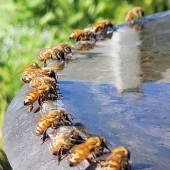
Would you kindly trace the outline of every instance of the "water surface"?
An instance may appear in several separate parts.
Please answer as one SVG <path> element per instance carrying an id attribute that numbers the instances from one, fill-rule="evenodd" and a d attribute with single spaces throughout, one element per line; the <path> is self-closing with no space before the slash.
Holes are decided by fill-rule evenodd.
<path id="1" fill-rule="evenodd" d="M 155 19 L 154 17 L 147 18 L 144 30 L 140 31 L 136 31 L 128 26 L 124 25 L 118 28 L 117 32 L 113 33 L 112 39 L 102 42 L 97 43 L 95 49 L 88 52 L 84 52 L 76 53 L 73 59 L 62 72 L 59 73 L 59 85 L 64 96 L 57 104 L 65 108 L 77 118 L 77 120 L 84 124 L 91 133 L 103 136 L 111 143 L 113 148 L 120 145 L 125 145 L 131 150 L 131 163 L 133 169 L 152 169 L 156 170 L 165 169 L 169 170 L 170 158 L 170 97 L 170 48 L 170 21 L 170 15 L 159 14 L 159 18 Z"/>

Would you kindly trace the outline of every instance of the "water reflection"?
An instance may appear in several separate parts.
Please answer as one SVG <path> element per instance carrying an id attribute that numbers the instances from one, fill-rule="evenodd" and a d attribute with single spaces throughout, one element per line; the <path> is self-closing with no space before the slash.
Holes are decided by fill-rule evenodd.
<path id="1" fill-rule="evenodd" d="M 143 31 L 144 31 L 145 26 L 146 22 L 146 20 L 144 17 L 143 19 L 137 20 L 136 20 L 132 23 L 128 23 L 128 26 L 136 32 L 140 32 L 139 33 Z"/>
<path id="2" fill-rule="evenodd" d="M 115 87 L 116 87 L 119 93 L 126 92 L 140 92 L 141 90 L 141 81 L 140 77 L 141 73 L 140 58 L 140 51 L 139 47 L 140 43 L 140 38 L 139 34 L 135 32 L 130 28 L 125 26 L 125 27 L 120 28 L 115 34 L 113 38 L 110 43 L 112 44 L 112 48 L 110 48 L 110 50 L 113 55 L 113 64 L 112 62 L 114 69 Z"/>

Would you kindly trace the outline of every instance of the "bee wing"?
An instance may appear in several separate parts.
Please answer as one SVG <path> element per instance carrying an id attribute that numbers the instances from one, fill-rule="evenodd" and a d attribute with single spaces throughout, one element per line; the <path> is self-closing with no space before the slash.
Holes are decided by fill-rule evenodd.
<path id="1" fill-rule="evenodd" d="M 30 93 L 37 91 L 37 89 L 32 89 L 26 93 L 22 94 L 22 97 L 24 95 L 28 95 Z"/>
<path id="2" fill-rule="evenodd" d="M 25 66 L 22 70 L 18 71 L 15 75 L 17 75 L 21 74 L 24 70 Z"/>

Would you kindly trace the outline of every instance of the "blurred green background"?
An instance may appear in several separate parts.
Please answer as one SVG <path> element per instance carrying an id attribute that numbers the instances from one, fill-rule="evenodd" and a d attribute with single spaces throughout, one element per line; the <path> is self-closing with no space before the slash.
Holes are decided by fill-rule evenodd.
<path id="1" fill-rule="evenodd" d="M 2 128 L 5 112 L 12 99 L 21 87 L 22 86 L 21 75 L 18 74 L 22 69 L 26 65 L 30 62 L 34 61 L 38 62 L 37 57 L 40 50 L 46 47 L 50 47 L 60 42 L 67 42 L 73 45 L 73 41 L 68 40 L 72 29 L 78 28 L 82 29 L 92 23 L 105 19 L 111 19 L 114 24 L 119 24 L 124 22 L 125 13 L 131 8 L 135 6 L 140 6 L 144 8 L 146 15 L 148 15 L 159 12 L 166 11 L 170 8 L 170 0 L 94 0 L 88 0 L 84 1 L 80 0 L 36 0 L 32 1 L 28 0 L 0 0 L 0 14 L 1 18 L 0 31 L 0 126 Z M 0 163 L 5 170 L 11 169 L 4 152 L 2 141 L 2 133 L 0 129 Z"/>

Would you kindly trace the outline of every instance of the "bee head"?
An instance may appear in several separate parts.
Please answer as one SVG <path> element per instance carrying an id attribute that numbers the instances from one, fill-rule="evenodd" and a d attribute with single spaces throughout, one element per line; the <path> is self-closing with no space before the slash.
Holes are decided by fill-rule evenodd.
<path id="1" fill-rule="evenodd" d="M 29 83 L 31 80 L 32 79 L 28 76 L 24 76 L 26 77 L 22 77 L 22 81 L 25 83 Z"/>
<path id="2" fill-rule="evenodd" d="M 72 32 L 69 37 L 70 39 L 74 39 L 75 37 L 75 36 L 74 32 Z"/>
<path id="3" fill-rule="evenodd" d="M 108 142 L 105 138 L 101 137 L 99 137 L 101 142 L 101 147 L 105 148 L 109 150 L 111 153 L 111 151 L 108 147 L 108 145 L 112 145 L 109 143 Z"/>
<path id="4" fill-rule="evenodd" d="M 64 51 L 63 53 L 63 51 L 59 51 L 58 53 L 57 51 L 57 55 L 59 59 L 65 61 Z"/>
<path id="5" fill-rule="evenodd" d="M 64 48 L 64 51 L 67 53 L 71 53 L 72 51 L 71 52 L 71 48 L 72 47 L 68 46 Z"/>
<path id="6" fill-rule="evenodd" d="M 135 16 L 141 18 L 139 17 L 144 17 L 144 10 L 140 7 L 136 7 L 136 9 L 135 7 L 133 11 Z"/>

